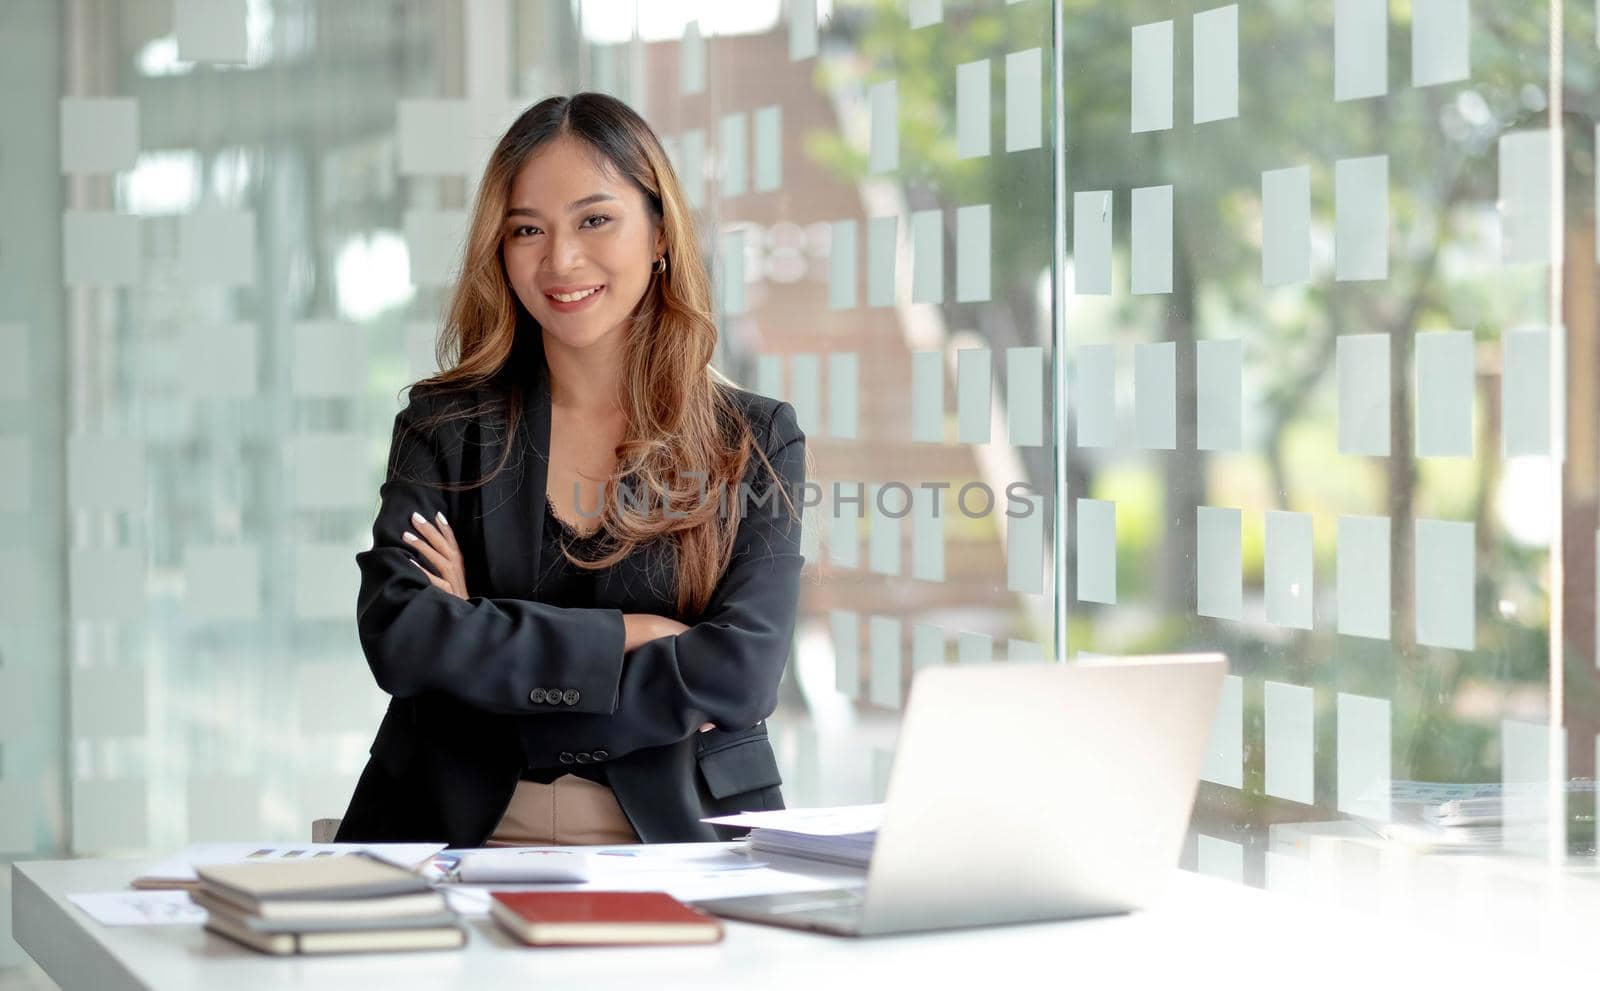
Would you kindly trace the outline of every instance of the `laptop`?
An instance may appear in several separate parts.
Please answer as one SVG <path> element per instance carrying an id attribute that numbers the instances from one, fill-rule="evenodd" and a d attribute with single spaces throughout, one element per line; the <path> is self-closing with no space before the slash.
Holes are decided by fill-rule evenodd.
<path id="1" fill-rule="evenodd" d="M 914 676 L 864 887 L 703 900 L 696 907 L 721 916 L 851 937 L 1113 914 L 1144 907 L 1157 895 L 1178 863 L 1227 663 L 1221 653 L 923 668 Z"/>

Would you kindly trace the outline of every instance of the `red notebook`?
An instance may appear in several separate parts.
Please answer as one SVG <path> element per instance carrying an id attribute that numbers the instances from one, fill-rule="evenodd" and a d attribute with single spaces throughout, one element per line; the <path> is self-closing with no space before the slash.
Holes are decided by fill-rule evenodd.
<path id="1" fill-rule="evenodd" d="M 724 932 L 720 920 L 695 909 L 662 892 L 538 891 L 530 892 L 491 892 L 490 915 L 517 937 L 530 945 L 587 945 L 678 943 L 707 943 L 721 941 Z"/>

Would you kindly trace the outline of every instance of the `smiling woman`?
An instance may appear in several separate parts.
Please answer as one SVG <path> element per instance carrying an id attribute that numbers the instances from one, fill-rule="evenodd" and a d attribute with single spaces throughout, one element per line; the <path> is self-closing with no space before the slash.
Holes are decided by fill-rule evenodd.
<path id="1" fill-rule="evenodd" d="M 542 101 L 521 116 L 497 145 L 479 187 L 462 271 L 440 339 L 447 370 L 414 386 L 397 422 L 371 550 L 362 552 L 358 628 L 376 683 L 393 697 L 339 834 L 341 842 L 430 838 L 456 845 L 709 840 L 724 834 L 698 821 L 717 812 L 782 806 L 776 762 L 764 730 L 789 653 L 803 559 L 793 494 L 805 481 L 805 441 L 792 406 L 736 388 L 709 366 L 718 334 L 710 318 L 709 283 L 683 196 L 655 134 L 630 108 L 609 96 L 587 93 Z M 704 495 L 732 490 L 756 492 L 755 511 Z M 622 486 L 648 497 L 627 503 L 604 496 Z M 598 516 L 592 529 L 572 521 Z"/>

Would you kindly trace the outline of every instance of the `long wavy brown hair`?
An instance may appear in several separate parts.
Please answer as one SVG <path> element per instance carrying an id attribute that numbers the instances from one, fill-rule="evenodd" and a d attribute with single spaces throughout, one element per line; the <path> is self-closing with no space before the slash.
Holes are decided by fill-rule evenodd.
<path id="1" fill-rule="evenodd" d="M 712 319 L 710 280 L 699 252 L 693 218 L 673 168 L 653 130 L 625 103 L 599 92 L 544 99 L 521 114 L 497 144 L 478 187 L 461 269 L 436 346 L 441 372 L 412 386 L 431 390 L 470 390 L 502 375 L 521 334 L 541 335 L 543 331 L 517 298 L 506 274 L 501 251 L 503 224 L 513 180 L 525 163 L 547 142 L 564 135 L 581 139 L 597 153 L 597 161 L 638 186 L 665 236 L 666 273 L 654 273 L 633 315 L 624 347 L 623 403 L 628 425 L 602 504 L 599 556 L 588 560 L 562 548 L 575 565 L 590 569 L 606 568 L 658 540 L 673 549 L 678 615 L 688 617 L 702 613 L 729 562 L 743 505 L 738 490 L 756 456 L 791 514 L 797 513 L 783 481 L 766 457 L 731 394 L 732 384 L 710 365 L 719 334 Z M 474 482 L 446 487 L 456 491 L 478 487 L 505 469 L 515 445 L 526 383 L 513 376 L 506 380 L 504 454 L 491 472 Z M 439 415 L 441 420 L 480 416 L 487 410 L 455 408 Z M 621 483 L 643 497 L 644 506 L 614 497 Z"/>

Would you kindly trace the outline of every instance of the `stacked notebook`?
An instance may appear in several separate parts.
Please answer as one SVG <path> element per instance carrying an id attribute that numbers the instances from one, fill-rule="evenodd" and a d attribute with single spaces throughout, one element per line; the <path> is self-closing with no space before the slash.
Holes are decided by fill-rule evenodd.
<path id="1" fill-rule="evenodd" d="M 351 854 L 306 860 L 207 865 L 196 868 L 200 883 L 189 896 L 207 911 L 206 929 L 262 952 L 284 955 L 457 948 L 465 944 L 465 932 L 443 898 L 421 876 L 371 856 Z"/>

